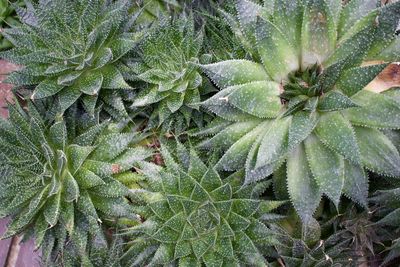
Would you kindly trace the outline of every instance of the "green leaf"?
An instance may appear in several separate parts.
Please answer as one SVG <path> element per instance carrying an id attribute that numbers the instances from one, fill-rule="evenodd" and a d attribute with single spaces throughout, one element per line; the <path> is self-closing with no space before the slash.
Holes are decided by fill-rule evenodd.
<path id="1" fill-rule="evenodd" d="M 361 90 L 371 82 L 388 64 L 378 64 L 374 65 L 367 66 L 357 67 L 346 70 L 340 77 L 337 83 L 336 82 L 336 87 L 348 96 L 352 96 Z"/>
<path id="2" fill-rule="evenodd" d="M 205 253 L 210 249 L 213 244 L 213 242 L 214 236 L 213 238 L 212 234 L 210 239 L 210 235 L 206 235 L 203 237 L 199 238 L 192 241 L 192 249 L 195 255 L 198 259 L 202 258 Z"/>
<path id="3" fill-rule="evenodd" d="M 113 58 L 113 54 L 111 49 L 107 47 L 103 47 L 105 48 L 101 48 L 98 53 L 94 63 L 94 67 L 97 69 L 99 69 L 103 67 L 110 62 Z"/>
<path id="4" fill-rule="evenodd" d="M 133 48 L 136 42 L 134 40 L 130 40 L 123 37 L 119 38 L 117 38 L 112 41 L 109 45 L 112 52 L 113 58 L 113 62 L 117 61 L 119 59 L 123 56 Z"/>
<path id="5" fill-rule="evenodd" d="M 222 169 L 228 171 L 236 170 L 242 168 L 246 161 L 247 155 L 253 144 L 265 128 L 270 122 L 266 121 L 258 126 L 256 128 L 249 132 L 232 145 L 219 161 L 216 165 L 216 169 Z"/>
<path id="6" fill-rule="evenodd" d="M 91 159 L 105 161 L 110 161 L 119 155 L 128 148 L 128 146 L 136 135 L 136 133 L 113 133 L 103 137 L 99 143 L 96 147 L 91 156 Z"/>
<path id="7" fill-rule="evenodd" d="M 75 71 L 59 76 L 58 76 L 57 80 L 57 84 L 61 86 L 69 86 L 73 84 L 76 79 L 77 79 L 81 76 L 82 72 L 80 71 Z"/>
<path id="8" fill-rule="evenodd" d="M 72 175 L 74 175 L 75 174 L 92 151 L 93 151 L 94 147 L 82 146 L 77 145 L 73 144 L 73 145 L 68 146 L 68 150 L 67 153 L 68 157 L 70 160 L 70 164 L 71 168 L 70 170 Z"/>
<path id="9" fill-rule="evenodd" d="M 109 124 L 107 121 L 104 122 L 100 124 L 97 124 L 87 129 L 86 131 L 75 138 L 73 143 L 74 143 L 81 146 L 90 146 L 94 144 L 94 142 L 100 135 L 103 131 Z"/>
<path id="10" fill-rule="evenodd" d="M 261 64 L 246 60 L 228 60 L 212 64 L 206 65 L 201 66 L 208 77 L 220 88 L 225 88 L 229 86 L 242 84 L 251 82 L 260 81 L 266 81 L 270 79 L 264 68 Z"/>
<path id="11" fill-rule="evenodd" d="M 296 54 L 299 55 L 301 46 L 301 32 L 302 24 L 303 8 L 303 4 L 301 0 L 294 0 L 292 1 L 270 1 L 275 3 L 274 4 L 273 22 L 285 36 L 286 38 L 292 46 L 292 49 L 296 49 Z M 266 4 L 269 1 L 265 1 Z"/>
<path id="12" fill-rule="evenodd" d="M 151 266 L 162 264 L 166 264 L 170 262 L 174 259 L 174 247 L 171 245 L 173 244 L 161 244 L 155 253 L 153 258 L 150 263 Z"/>
<path id="13" fill-rule="evenodd" d="M 159 92 L 157 88 L 158 87 L 151 87 L 147 89 L 143 89 L 134 100 L 131 107 L 139 107 L 148 105 L 159 102 L 160 101 L 168 96 L 168 94 L 164 94 Z"/>
<path id="14" fill-rule="evenodd" d="M 304 223 L 308 223 L 312 218 L 313 214 L 317 208 L 321 197 L 321 193 L 316 182 L 312 177 L 309 169 L 307 159 L 303 145 L 300 145 L 288 155 L 287 164 L 287 183 L 289 195 L 293 205 Z"/>
<path id="15" fill-rule="evenodd" d="M 91 71 L 86 73 L 79 79 L 79 80 L 75 86 L 82 92 L 88 95 L 94 95 L 98 94 L 102 86 L 103 82 L 103 76 L 101 72 L 99 71 Z"/>
<path id="16" fill-rule="evenodd" d="M 55 226 L 57 223 L 60 212 L 60 208 L 61 192 L 60 192 L 55 195 L 51 197 L 47 200 L 47 203 L 43 212 L 43 214 L 47 223 L 50 224 L 51 227 Z"/>
<path id="17" fill-rule="evenodd" d="M 203 162 L 198 156 L 196 152 L 192 149 L 190 151 L 190 158 L 189 165 L 188 174 L 199 182 L 208 169 L 206 165 Z"/>
<path id="18" fill-rule="evenodd" d="M 344 7 L 341 12 L 338 27 L 338 33 L 341 38 L 346 31 L 347 31 L 361 19 L 364 16 L 368 14 L 368 13 L 376 8 L 377 4 L 377 0 L 353 0 L 348 3 Z"/>
<path id="19" fill-rule="evenodd" d="M 325 0 L 311 0 L 306 3 L 304 11 L 302 29 L 302 69 L 317 63 L 322 63 L 330 54 L 335 48 L 337 35 L 334 17 Z"/>
<path id="20" fill-rule="evenodd" d="M 88 115 L 94 116 L 95 108 L 97 103 L 98 97 L 98 95 L 90 96 L 92 95 L 83 95 L 81 99 L 83 104 L 83 106 L 86 112 L 90 114 Z"/>
<path id="21" fill-rule="evenodd" d="M 61 90 L 57 95 L 60 108 L 60 113 L 62 114 L 78 100 L 82 94 L 80 90 L 76 88 L 71 87 L 64 90 Z"/>
<path id="22" fill-rule="evenodd" d="M 167 105 L 171 112 L 173 113 L 179 110 L 182 106 L 184 101 L 185 95 L 184 93 L 171 93 L 166 100 Z"/>
<path id="23" fill-rule="evenodd" d="M 275 117 L 279 112 L 281 108 L 281 104 L 279 96 L 280 89 L 278 83 L 263 81 L 265 82 L 253 82 L 240 85 L 231 87 L 233 91 L 227 97 L 229 103 L 243 111 L 260 118 L 268 118 Z"/>
<path id="24" fill-rule="evenodd" d="M 272 122 L 266 131 L 262 140 L 258 151 L 256 164 L 255 167 L 256 169 L 272 163 L 279 160 L 283 153 L 286 152 L 288 136 L 290 121 L 291 123 L 291 117 L 287 118 L 277 119 Z"/>
<path id="25" fill-rule="evenodd" d="M 264 66 L 272 79 L 278 82 L 286 78 L 289 73 L 299 69 L 299 59 L 295 50 L 283 34 L 275 25 L 268 21 L 261 19 L 257 19 L 256 30 L 257 46 L 258 52 L 262 60 Z"/>
<path id="26" fill-rule="evenodd" d="M 55 123 L 50 127 L 49 132 L 49 137 L 51 142 L 59 149 L 64 150 L 65 146 L 67 142 L 67 131 L 66 126 L 64 121 L 60 121 Z"/>
<path id="27" fill-rule="evenodd" d="M 246 48 L 253 52 L 253 46 L 256 42 L 254 34 L 255 28 L 255 24 L 258 16 L 262 16 L 267 18 L 269 13 L 267 9 L 257 4 L 252 1 L 246 0 L 237 0 L 236 5 L 237 16 L 240 26 L 240 36 L 242 42 Z"/>
<path id="28" fill-rule="evenodd" d="M 329 197 L 334 203 L 337 208 L 338 206 L 341 195 L 345 177 L 344 174 L 344 161 L 342 157 L 329 149 L 322 144 L 315 135 L 309 135 L 305 141 L 305 150 L 310 168 L 312 174 L 319 187 L 321 192 Z"/>
<path id="29" fill-rule="evenodd" d="M 122 75 L 119 70 L 115 67 L 111 65 L 105 67 L 101 69 L 102 74 L 104 79 L 103 80 L 102 88 L 111 89 L 129 89 L 131 88 L 125 81 Z"/>
<path id="30" fill-rule="evenodd" d="M 356 103 L 357 103 L 362 107 L 350 109 L 344 113 L 349 120 L 355 125 L 368 127 L 375 128 L 398 129 L 400 128 L 400 105 L 394 100 L 387 96 L 364 90 L 363 90 L 358 93 L 351 98 Z"/>
<path id="31" fill-rule="evenodd" d="M 31 99 L 39 99 L 51 96 L 56 94 L 61 91 L 64 87 L 65 86 L 61 85 L 58 84 L 56 79 L 46 79 L 38 85 L 35 89 L 32 94 Z"/>
<path id="32" fill-rule="evenodd" d="M 377 222 L 378 224 L 382 224 L 387 225 L 394 226 L 398 227 L 400 224 L 400 208 L 399 208 L 392 211 L 382 219 Z"/>
<path id="33" fill-rule="evenodd" d="M 191 254 L 192 254 L 192 252 L 191 245 L 189 241 L 179 241 L 176 243 L 175 250 L 175 255 L 174 257 L 178 259 L 178 258 L 181 259 L 179 265 L 180 266 L 181 266 L 182 258 Z M 189 265 L 187 266 L 191 266 L 193 265 Z"/>
<path id="34" fill-rule="evenodd" d="M 292 121 L 289 130 L 288 144 L 288 148 L 289 152 L 292 149 L 308 137 L 314 129 L 317 124 L 318 120 L 317 114 L 316 113 L 312 113 L 301 111 L 301 112 L 294 113 L 296 114 L 292 117 Z"/>
<path id="35" fill-rule="evenodd" d="M 222 182 L 218 172 L 215 171 L 214 168 L 209 168 L 206 173 L 205 172 L 200 182 L 201 186 L 207 190 L 209 192 L 221 186 L 222 184 Z"/>
<path id="36" fill-rule="evenodd" d="M 384 5 L 379 11 L 378 15 L 370 22 L 377 28 L 374 40 L 368 52 L 368 57 L 374 57 L 380 53 L 393 42 L 395 41 L 396 35 L 395 33 L 398 29 L 398 25 L 400 18 L 400 3 L 398 2 L 388 4 Z"/>
<path id="37" fill-rule="evenodd" d="M 68 172 L 67 173 L 64 178 L 63 182 L 63 186 L 64 200 L 67 202 L 71 202 L 78 199 L 79 195 L 79 188 L 78 184 L 75 179 L 71 174 L 72 173 Z"/>
<path id="38" fill-rule="evenodd" d="M 333 150 L 337 152 L 354 163 L 358 164 L 361 162 L 360 157 L 360 153 L 355 134 L 353 129 L 349 121 L 343 117 L 341 113 L 337 112 L 329 112 L 321 115 L 320 120 L 315 129 L 315 132 L 321 141 L 328 147 Z"/>
<path id="39" fill-rule="evenodd" d="M 265 178 L 271 174 L 272 174 L 275 169 L 281 164 L 281 160 L 268 164 L 259 168 L 256 168 L 257 158 L 258 153 L 263 136 L 262 134 L 259 134 L 258 139 L 257 137 L 255 141 L 251 146 L 249 152 L 248 152 L 245 164 L 245 184 L 247 185 L 255 182 Z M 265 122 L 263 125 L 267 126 L 266 125 Z"/>
<path id="40" fill-rule="evenodd" d="M 353 164 L 345 160 L 344 162 L 345 170 L 344 176 L 345 176 L 343 189 L 343 193 L 354 201 L 358 203 L 362 206 L 367 209 L 368 208 L 368 204 L 367 200 L 368 196 L 368 179 L 362 167 Z"/>
<path id="41" fill-rule="evenodd" d="M 202 103 L 202 106 L 226 120 L 233 121 L 247 121 L 251 119 L 257 119 L 254 117 L 249 114 L 247 114 L 229 103 L 229 97 L 228 99 L 229 94 L 235 90 L 237 86 L 231 86 L 224 89 Z"/>
<path id="42" fill-rule="evenodd" d="M 94 187 L 100 185 L 104 185 L 105 183 L 101 178 L 94 173 L 90 171 L 83 168 L 80 168 L 78 172 L 74 174 L 75 177 L 80 187 L 85 188 L 89 188 Z"/>
<path id="43" fill-rule="evenodd" d="M 151 157 L 154 153 L 149 149 L 142 147 L 135 147 L 133 148 L 129 148 L 122 154 L 116 158 L 115 159 L 115 163 L 120 165 L 121 167 L 121 171 L 125 171 L 131 169 L 134 165 L 136 163 Z"/>
<path id="44" fill-rule="evenodd" d="M 353 102 L 353 100 L 349 98 L 340 92 L 338 91 L 330 91 L 319 101 L 318 110 L 321 111 L 334 111 L 352 108 L 353 107 L 358 107 L 358 105 L 357 104 Z"/>
<path id="45" fill-rule="evenodd" d="M 349 66 L 355 66 L 361 63 L 365 57 L 368 51 L 372 44 L 376 30 L 373 26 L 367 27 L 360 31 L 350 38 L 347 39 L 340 43 L 338 47 L 331 53 L 324 63 L 325 66 L 329 66 L 334 64 L 343 60 L 347 60 L 351 65 Z"/>
<path id="46" fill-rule="evenodd" d="M 396 148 L 392 143 L 389 138 L 379 131 L 375 129 L 366 128 L 362 127 L 355 127 L 355 131 L 360 149 L 361 159 L 363 164 L 369 169 L 375 172 L 389 176 L 394 177 L 400 178 L 400 157 L 399 153 Z"/>
<path id="47" fill-rule="evenodd" d="M 208 140 L 201 142 L 198 146 L 202 148 L 208 148 L 216 147 L 220 148 L 225 151 L 237 141 L 247 133 L 253 130 L 256 126 L 260 124 L 260 120 L 250 120 L 245 122 L 239 122 L 228 125 L 224 127 L 214 136 Z"/>

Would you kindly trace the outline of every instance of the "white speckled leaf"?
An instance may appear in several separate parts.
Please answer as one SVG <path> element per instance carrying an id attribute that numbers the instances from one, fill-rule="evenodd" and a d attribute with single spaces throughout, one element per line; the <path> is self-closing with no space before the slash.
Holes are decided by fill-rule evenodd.
<path id="1" fill-rule="evenodd" d="M 172 113 L 176 112 L 181 107 L 182 107 L 185 95 L 184 93 L 171 93 L 166 100 L 167 105 L 169 109 Z"/>
<path id="2" fill-rule="evenodd" d="M 253 183 L 265 178 L 271 174 L 272 174 L 275 169 L 279 167 L 279 166 L 282 162 L 282 160 L 276 161 L 270 164 L 268 164 L 260 168 L 256 168 L 257 157 L 263 136 L 263 135 L 260 134 L 256 141 L 255 141 L 251 147 L 250 151 L 248 153 L 245 165 L 245 169 L 246 175 L 245 180 L 245 184 L 248 184 Z M 263 126 L 267 129 L 269 124 Z"/>
<path id="3" fill-rule="evenodd" d="M 377 65 L 365 66 L 361 67 L 357 67 L 346 70 L 340 77 L 336 84 L 336 87 L 348 96 L 352 96 L 361 90 L 371 82 L 388 64 L 379 64 Z"/>
<path id="4" fill-rule="evenodd" d="M 344 161 L 345 171 L 345 176 L 343 189 L 343 193 L 354 201 L 366 208 L 369 206 L 367 201 L 368 195 L 368 179 L 362 167 L 352 164 L 346 160 Z"/>
<path id="5" fill-rule="evenodd" d="M 287 161 L 287 185 L 290 198 L 295 208 L 303 222 L 306 223 L 310 221 L 320 201 L 321 193 L 316 182 L 313 178 L 309 169 L 303 144 L 299 146 L 289 154 Z"/>
<path id="6" fill-rule="evenodd" d="M 343 117 L 343 115 L 339 112 L 329 112 L 321 115 L 320 120 L 315 129 L 315 132 L 321 141 L 330 148 L 356 164 L 360 163 L 360 153 L 355 134 L 353 129 L 349 121 Z"/>
<path id="7" fill-rule="evenodd" d="M 229 94 L 233 92 L 237 88 L 236 86 L 232 86 L 222 90 L 213 96 L 202 103 L 202 107 L 203 106 L 210 111 L 216 114 L 220 117 L 226 120 L 233 121 L 246 121 L 250 119 L 255 119 L 257 118 L 240 110 L 229 103 Z"/>
<path id="8" fill-rule="evenodd" d="M 220 88 L 225 88 L 229 86 L 252 82 L 257 81 L 265 81 L 270 79 L 267 73 L 264 68 L 261 64 L 246 60 L 229 60 L 220 62 L 206 65 L 202 65 L 202 67 L 207 76 Z"/>
<path id="9" fill-rule="evenodd" d="M 305 68 L 316 63 L 322 63 L 329 54 L 335 49 L 336 39 L 336 29 L 334 17 L 325 0 L 309 0 L 305 6 L 305 11 L 303 16 L 302 33 L 302 68 Z"/>
<path id="10" fill-rule="evenodd" d="M 71 167 L 70 170 L 72 175 L 74 175 L 77 170 L 81 167 L 82 163 L 83 163 L 94 148 L 95 147 L 81 146 L 73 144 L 68 146 L 67 154 L 70 161 L 69 163 Z"/>
<path id="11" fill-rule="evenodd" d="M 358 107 L 358 105 L 351 99 L 345 95 L 340 92 L 335 90 L 336 91 L 331 91 L 326 94 L 321 98 L 320 99 L 318 106 L 318 110 L 321 111 L 334 111 L 348 109 L 354 107 Z"/>
<path id="12" fill-rule="evenodd" d="M 253 82 L 240 85 L 234 86 L 233 92 L 227 96 L 228 102 L 243 111 L 252 115 L 256 116 L 260 118 L 271 118 L 276 116 L 279 112 L 281 108 L 281 102 L 279 96 L 279 84 L 272 82 L 262 81 L 264 82 Z"/>
<path id="13" fill-rule="evenodd" d="M 90 159 L 102 161 L 109 161 L 120 155 L 124 151 L 127 149 L 130 143 L 136 135 L 136 133 L 113 133 L 103 137 L 91 155 Z"/>
<path id="14" fill-rule="evenodd" d="M 285 36 L 296 52 L 297 56 L 300 54 L 301 42 L 301 29 L 302 25 L 303 5 L 302 0 L 292 0 L 290 1 L 265 1 L 265 3 L 270 2 L 275 2 L 274 6 L 273 21 L 274 23 Z"/>
<path id="15" fill-rule="evenodd" d="M 375 128 L 400 129 L 400 105 L 394 100 L 387 96 L 364 90 L 363 90 L 358 93 L 352 97 L 353 101 L 362 107 L 350 109 L 343 112 L 351 122 L 356 125 L 370 127 Z"/>
<path id="16" fill-rule="evenodd" d="M 64 177 L 63 184 L 63 197 L 66 202 L 71 202 L 78 199 L 79 195 L 79 187 L 77 182 L 70 172 L 67 172 L 66 176 Z"/>
<path id="17" fill-rule="evenodd" d="M 338 26 L 338 33 L 341 38 L 346 31 L 347 31 L 361 19 L 364 16 L 368 14 L 368 13 L 376 8 L 377 4 L 377 0 L 352 0 L 342 9 Z"/>
<path id="18" fill-rule="evenodd" d="M 246 161 L 247 155 L 253 144 L 259 136 L 261 132 L 265 130 L 266 125 L 270 123 L 268 121 L 261 124 L 251 131 L 245 135 L 232 145 L 224 155 L 219 161 L 216 166 L 217 168 L 225 170 L 236 170 L 240 169 L 244 166 Z"/>
<path id="19" fill-rule="evenodd" d="M 272 78 L 274 80 L 278 82 L 286 78 L 289 73 L 299 68 L 299 59 L 295 50 L 280 30 L 275 25 L 268 21 L 262 19 L 258 19 L 256 25 L 256 32 L 257 48 L 262 61 L 267 71 Z"/>
<path id="20" fill-rule="evenodd" d="M 310 169 L 322 193 L 329 197 L 334 203 L 337 208 L 338 206 L 341 195 L 344 182 L 344 161 L 342 157 L 335 152 L 329 149 L 321 143 L 315 135 L 309 135 L 305 141 L 305 149 Z"/>
<path id="21" fill-rule="evenodd" d="M 60 206 L 61 194 L 61 190 L 60 192 L 53 196 L 47 200 L 46 208 L 44 209 L 43 214 L 45 218 L 46 222 L 52 226 L 56 225 L 60 212 Z"/>
<path id="22" fill-rule="evenodd" d="M 235 123 L 226 127 L 210 139 L 200 143 L 199 146 L 204 148 L 208 148 L 217 147 L 221 149 L 226 150 L 244 135 L 249 132 L 262 122 L 259 120 L 250 120 L 248 121 Z"/>
<path id="23" fill-rule="evenodd" d="M 354 127 L 359 145 L 361 154 L 361 159 L 363 164 L 369 169 L 375 172 L 389 176 L 394 177 L 400 178 L 400 157 L 399 153 L 396 148 L 390 140 L 390 139 L 383 134 L 379 130 L 361 127 Z"/>
<path id="24" fill-rule="evenodd" d="M 102 88 L 109 89 L 129 89 L 131 88 L 125 81 L 120 71 L 114 66 L 110 65 L 103 68 L 102 69 L 102 74 L 104 78 L 103 81 Z"/>
<path id="25" fill-rule="evenodd" d="M 33 99 L 39 99 L 51 96 L 56 94 L 64 88 L 64 86 L 57 83 L 57 80 L 53 79 L 46 79 L 37 86 L 33 92 L 32 96 L 30 97 Z"/>
<path id="26" fill-rule="evenodd" d="M 80 91 L 84 93 L 89 95 L 93 95 L 98 94 L 98 93 L 102 86 L 103 80 L 103 76 L 101 72 L 99 71 L 91 71 L 93 72 L 88 72 L 84 74 L 85 75 L 81 77 L 77 83 L 76 87 L 78 87 Z"/>
<path id="27" fill-rule="evenodd" d="M 289 127 L 291 119 L 290 117 L 274 120 L 269 126 L 265 133 L 260 145 L 257 156 L 257 159 L 255 167 L 256 169 L 272 163 L 278 160 L 281 155 L 286 151 L 287 145 Z"/>
<path id="28" fill-rule="evenodd" d="M 258 16 L 262 16 L 267 17 L 268 13 L 267 9 L 257 4 L 252 1 L 246 0 L 238 0 L 236 3 L 237 16 L 239 20 L 241 30 L 244 34 L 247 39 L 254 45 L 255 43 L 255 35 L 254 37 L 255 23 Z"/>
<path id="29" fill-rule="evenodd" d="M 163 94 L 158 91 L 157 87 L 152 87 L 150 88 L 141 90 L 141 91 L 138 95 L 134 100 L 131 107 L 139 107 L 149 105 L 160 101 L 169 95 L 167 94 Z"/>
<path id="30" fill-rule="evenodd" d="M 338 44 L 338 45 L 335 49 L 324 62 L 324 66 L 329 66 L 346 59 L 348 60 L 350 65 L 349 67 L 353 66 L 357 66 L 363 60 L 367 53 L 374 39 L 375 34 L 376 30 L 371 25 L 370 27 L 366 27 L 362 30 L 358 32 L 354 35 Z"/>
<path id="31" fill-rule="evenodd" d="M 314 129 L 318 121 L 318 117 L 316 113 L 311 113 L 303 111 L 299 112 L 298 112 L 292 117 L 292 121 L 289 130 L 288 146 L 288 150 L 292 149 L 309 136 Z"/>

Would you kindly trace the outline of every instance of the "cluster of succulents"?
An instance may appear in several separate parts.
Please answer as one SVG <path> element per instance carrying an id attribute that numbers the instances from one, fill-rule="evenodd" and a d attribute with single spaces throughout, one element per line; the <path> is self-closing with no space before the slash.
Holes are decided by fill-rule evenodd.
<path id="1" fill-rule="evenodd" d="M 0 217 L 11 219 L 3 238 L 19 235 L 33 239 L 42 256 L 43 266 L 295 266 L 354 266 L 374 261 L 384 266 L 393 266 L 400 258 L 400 87 L 375 91 L 371 82 L 390 65 L 399 60 L 400 1 L 352 0 L 219 0 L 197 1 L 57 0 L 24 1 L 20 4 L 0 2 L 10 8 L 0 18 L 17 11 L 20 23 L 1 31 L 14 48 L 0 52 L 0 57 L 22 66 L 5 80 L 14 85 L 14 100 L 8 104 L 9 118 L 0 120 Z"/>

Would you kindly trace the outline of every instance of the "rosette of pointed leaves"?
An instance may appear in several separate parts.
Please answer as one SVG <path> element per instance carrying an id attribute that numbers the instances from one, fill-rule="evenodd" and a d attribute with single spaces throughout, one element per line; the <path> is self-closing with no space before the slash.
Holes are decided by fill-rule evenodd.
<path id="1" fill-rule="evenodd" d="M 21 10 L 20 19 L 24 25 L 4 30 L 4 35 L 15 45 L 14 49 L 4 52 L 0 56 L 13 62 L 25 66 L 22 70 L 15 72 L 8 77 L 8 82 L 18 86 L 33 86 L 32 99 L 40 99 L 52 96 L 57 96 L 60 106 L 60 113 L 62 113 L 74 103 L 79 100 L 87 111 L 92 114 L 96 106 L 101 103 L 110 110 L 123 115 L 127 115 L 117 89 L 129 89 L 130 87 L 125 81 L 117 67 L 118 60 L 132 49 L 139 38 L 140 34 L 124 32 L 127 18 L 128 1 L 122 0 L 109 3 L 112 1 L 93 0 L 87 1 L 57 0 L 55 1 L 39 1 L 39 4 L 29 4 L 25 10 Z"/>
<path id="2" fill-rule="evenodd" d="M 266 201 L 259 199 L 259 194 L 265 190 L 267 183 L 260 183 L 256 185 L 242 186 L 243 173 L 236 173 L 229 177 L 222 179 L 213 167 L 207 167 L 199 158 L 194 151 L 186 151 L 180 154 L 182 162 L 175 160 L 164 147 L 162 153 L 167 168 L 156 173 L 148 168 L 143 170 L 149 184 L 149 188 L 134 193 L 141 196 L 143 206 L 137 206 L 138 213 L 142 215 L 144 220 L 143 224 L 127 229 L 127 233 L 134 235 L 129 250 L 123 255 L 127 266 L 171 266 L 168 264 L 178 264 L 184 266 L 265 266 L 266 262 L 263 256 L 265 250 L 275 242 L 275 237 L 262 220 L 267 219 L 271 210 L 279 206 L 282 202 Z"/>
<path id="3" fill-rule="evenodd" d="M 102 219 L 125 216 L 132 217 L 133 213 L 125 197 L 130 190 L 122 184 L 129 184 L 137 178 L 130 169 L 137 163 L 152 155 L 147 148 L 136 145 L 142 138 L 134 127 L 125 123 L 112 124 L 107 121 L 97 124 L 98 117 L 92 118 L 87 114 L 77 118 L 72 115 L 54 122 L 45 121 L 39 114 L 44 114 L 47 109 L 43 102 L 37 101 L 35 105 L 29 102 L 29 112 L 25 111 L 17 104 L 9 106 L 10 120 L 1 120 L 0 127 L 1 167 L 2 173 L 0 184 L 3 189 L 0 194 L 0 217 L 11 216 L 12 220 L 3 239 L 23 232 L 27 235 L 33 235 L 37 246 L 43 246 L 43 260 L 51 260 L 56 256 L 54 251 L 62 250 L 67 239 L 84 248 L 87 242 L 87 234 L 101 235 L 99 225 Z"/>
<path id="4" fill-rule="evenodd" d="M 376 8 L 371 1 L 353 1 L 342 7 L 341 1 L 312 0 L 306 1 L 276 1 L 272 9 L 244 0 L 238 0 L 237 8 L 241 33 L 250 44 L 254 60 L 229 60 L 203 66 L 205 73 L 222 90 L 204 103 L 203 105 L 221 118 L 197 134 L 217 134 L 212 138 L 204 142 L 203 147 L 217 147 L 227 151 L 218 164 L 218 169 L 235 170 L 245 167 L 247 184 L 266 177 L 275 171 L 275 187 L 286 189 L 295 208 L 305 222 L 311 218 L 323 194 L 327 196 L 337 205 L 342 193 L 365 207 L 368 188 L 366 169 L 389 177 L 400 177 L 400 157 L 397 149 L 381 129 L 400 129 L 400 106 L 398 100 L 398 91 L 380 94 L 362 89 L 382 71 L 386 64 L 375 64 L 362 65 L 364 58 L 378 53 L 395 39 L 395 32 L 400 16 L 400 2 Z M 277 170 L 285 162 L 284 168 Z"/>
<path id="5" fill-rule="evenodd" d="M 127 64 L 135 74 L 136 78 L 149 83 L 148 87 L 142 90 L 133 103 L 131 107 L 141 107 L 156 104 L 152 114 L 150 124 L 155 126 L 163 124 L 170 125 L 176 123 L 183 125 L 188 124 L 192 119 L 203 116 L 197 111 L 200 100 L 200 87 L 202 84 L 202 77 L 197 66 L 199 62 L 198 56 L 202 45 L 202 32 L 195 33 L 193 18 L 188 19 L 183 17 L 172 21 L 165 21 L 153 32 L 144 41 L 140 47 L 139 61 L 132 59 Z"/>

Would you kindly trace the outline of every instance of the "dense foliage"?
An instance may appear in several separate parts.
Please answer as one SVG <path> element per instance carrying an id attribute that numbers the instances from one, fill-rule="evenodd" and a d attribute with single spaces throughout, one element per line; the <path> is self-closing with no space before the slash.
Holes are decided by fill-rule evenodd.
<path id="1" fill-rule="evenodd" d="M 13 101 L 8 104 L 9 118 L 0 120 L 0 217 L 11 217 L 4 238 L 22 234 L 26 239 L 33 238 L 41 252 L 43 266 L 355 266 L 372 263 L 383 266 L 395 266 L 400 259 L 400 87 L 376 91 L 371 82 L 390 65 L 400 60 L 400 1 L 352 0 L 210 0 L 206 1 L 52 0 L 26 1 L 15 3 L 0 0 L 0 19 L 10 27 L 1 31 L 13 47 L 0 53 L 0 57 L 22 66 L 8 77 L 7 82 L 15 85 Z M 18 13 L 20 23 L 13 24 L 7 17 Z"/>

